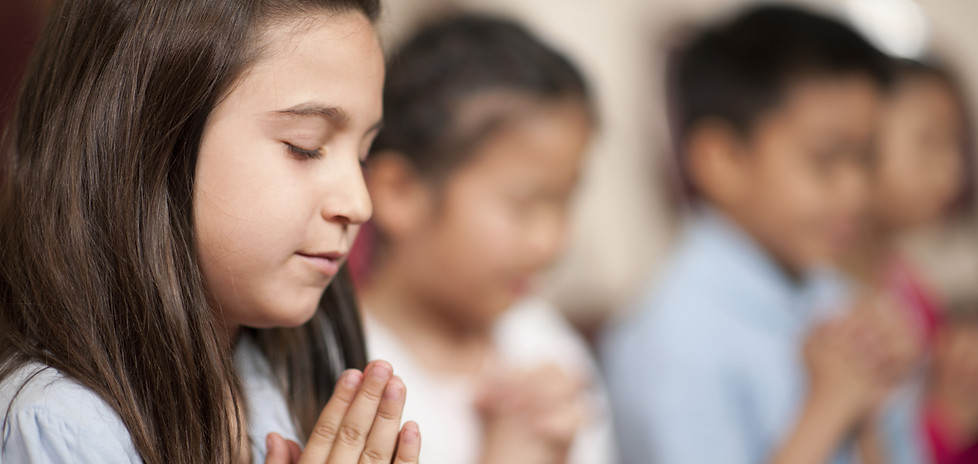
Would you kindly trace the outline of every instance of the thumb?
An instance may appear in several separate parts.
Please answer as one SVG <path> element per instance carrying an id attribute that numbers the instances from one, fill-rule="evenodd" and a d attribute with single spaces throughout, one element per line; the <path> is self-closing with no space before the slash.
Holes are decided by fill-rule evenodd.
<path id="1" fill-rule="evenodd" d="M 293 464 L 289 443 L 277 433 L 269 433 L 266 438 L 266 444 L 267 452 L 265 462 L 265 464 Z"/>

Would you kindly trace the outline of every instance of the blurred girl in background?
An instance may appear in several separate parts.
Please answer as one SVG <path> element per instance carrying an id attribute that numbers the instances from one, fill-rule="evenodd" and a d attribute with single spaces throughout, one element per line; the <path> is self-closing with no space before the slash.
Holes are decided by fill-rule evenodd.
<path id="1" fill-rule="evenodd" d="M 936 463 L 978 462 L 975 444 L 978 437 L 978 385 L 974 365 L 961 353 L 976 346 L 967 340 L 973 330 L 961 330 L 956 323 L 944 322 L 947 310 L 911 261 L 900 252 L 900 242 L 908 233 L 947 221 L 971 194 L 969 173 L 973 168 L 970 156 L 968 121 L 960 88 L 950 74 L 941 68 L 917 62 L 902 60 L 895 62 L 894 84 L 882 115 L 874 161 L 871 167 L 871 202 L 867 217 L 866 233 L 846 264 L 847 270 L 863 287 L 882 290 L 909 313 L 917 330 L 907 334 L 907 343 L 921 345 L 936 356 L 925 415 L 925 427 Z M 972 395 L 967 401 L 957 393 L 970 383 Z M 964 453 L 970 453 L 970 460 L 960 461 Z M 970 359 L 978 359 L 976 350 Z"/>
<path id="2" fill-rule="evenodd" d="M 359 252 L 369 253 L 361 287 L 370 355 L 392 360 L 413 391 L 404 413 L 424 427 L 428 446 L 422 459 L 427 464 L 512 464 L 605 463 L 614 461 L 606 401 L 587 347 L 552 306 L 530 295 L 537 275 L 558 257 L 566 236 L 568 208 L 596 122 L 587 85 L 578 70 L 568 60 L 520 26 L 504 20 L 463 15 L 425 27 L 392 55 L 385 92 L 385 123 L 368 162 L 367 182 L 376 210 L 369 235 L 360 237 Z"/>

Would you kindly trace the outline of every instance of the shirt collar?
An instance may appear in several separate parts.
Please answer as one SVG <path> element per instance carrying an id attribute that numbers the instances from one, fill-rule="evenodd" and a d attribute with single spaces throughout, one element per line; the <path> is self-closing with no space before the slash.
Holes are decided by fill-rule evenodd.
<path id="1" fill-rule="evenodd" d="M 763 247 L 730 218 L 723 213 L 714 209 L 705 209 L 694 214 L 688 226 L 689 247 L 713 270 L 709 273 L 713 278 L 722 281 L 711 283 L 710 288 L 721 289 L 728 292 L 735 301 L 739 313 L 757 322 L 780 329 L 804 330 L 826 313 L 835 309 L 841 302 L 847 286 L 839 274 L 830 269 L 812 269 L 798 279 L 792 279 Z"/>

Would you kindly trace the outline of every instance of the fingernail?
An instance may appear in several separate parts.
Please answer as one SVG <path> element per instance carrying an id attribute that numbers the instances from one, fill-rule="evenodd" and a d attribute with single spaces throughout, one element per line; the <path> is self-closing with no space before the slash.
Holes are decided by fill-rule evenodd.
<path id="1" fill-rule="evenodd" d="M 388 364 L 382 362 L 373 364 L 370 369 L 371 370 L 371 374 L 375 379 L 382 380 L 389 380 L 392 374 L 392 370 Z"/>
<path id="2" fill-rule="evenodd" d="M 346 372 L 343 376 L 343 382 L 348 388 L 355 389 L 359 387 L 362 381 L 362 375 L 359 371 L 355 370 L 351 370 Z"/>
<path id="3" fill-rule="evenodd" d="M 405 443 L 410 444 L 417 443 L 420 439 L 420 433 L 416 424 L 412 422 L 410 422 L 404 425 L 404 439 Z"/>
<path id="4" fill-rule="evenodd" d="M 266 453 L 271 456 L 275 450 L 276 452 L 276 441 L 273 436 L 275 432 L 269 433 L 266 437 Z"/>
<path id="5" fill-rule="evenodd" d="M 398 378 L 395 378 L 391 381 L 390 381 L 386 387 L 384 394 L 384 398 L 388 400 L 398 400 L 401 398 L 404 389 L 403 384 Z"/>

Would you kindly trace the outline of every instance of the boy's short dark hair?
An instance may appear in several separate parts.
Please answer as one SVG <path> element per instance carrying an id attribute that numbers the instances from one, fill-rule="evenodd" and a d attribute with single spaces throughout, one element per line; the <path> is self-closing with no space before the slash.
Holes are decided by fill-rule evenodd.
<path id="1" fill-rule="evenodd" d="M 753 7 L 727 21 L 711 25 L 701 30 L 676 51 L 671 60 L 668 79 L 672 126 L 677 138 L 677 148 L 682 166 L 682 146 L 691 129 L 704 118 L 715 117 L 729 124 L 742 134 L 748 134 L 757 120 L 778 105 L 786 87 L 793 80 L 807 76 L 865 74 L 884 87 L 890 81 L 889 58 L 851 28 L 834 19 L 793 7 L 768 5 Z"/>

